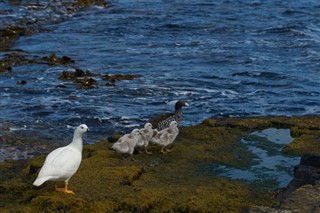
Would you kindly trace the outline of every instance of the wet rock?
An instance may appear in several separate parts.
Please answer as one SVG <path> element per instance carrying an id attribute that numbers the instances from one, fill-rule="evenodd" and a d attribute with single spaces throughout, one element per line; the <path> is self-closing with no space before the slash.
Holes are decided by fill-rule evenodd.
<path id="1" fill-rule="evenodd" d="M 0 73 L 3 72 L 12 71 L 12 65 L 13 65 L 11 60 L 4 59 L 0 59 Z"/>
<path id="2" fill-rule="evenodd" d="M 133 80 L 141 76 L 137 75 L 131 74 L 122 74 L 108 75 L 109 74 L 102 76 L 103 79 L 107 81 L 109 81 L 110 84 L 113 84 L 118 81 L 125 80 Z"/>
<path id="3" fill-rule="evenodd" d="M 55 87 L 57 88 L 67 88 L 67 86 L 63 84 L 60 84 Z"/>
<path id="4" fill-rule="evenodd" d="M 46 56 L 42 58 L 45 61 L 52 64 L 64 64 L 62 65 L 69 63 L 74 63 L 75 61 L 70 58 L 66 56 L 62 56 L 61 58 L 57 57 L 55 53 L 53 53 L 48 57 Z"/>
<path id="5" fill-rule="evenodd" d="M 18 66 L 20 65 L 37 63 L 38 62 L 32 59 L 29 59 L 19 51 L 17 51 L 12 53 L 4 55 L 5 56 L 1 59 L 0 60 L 0 72 L 12 71 L 14 66 Z"/>
<path id="6" fill-rule="evenodd" d="M 23 27 L 17 26 L 9 26 L 9 27 L 2 29 L 0 29 L 0 51 L 5 51 L 9 50 L 11 46 L 15 44 L 19 37 L 20 36 L 30 35 L 33 34 L 34 30 Z"/>
<path id="7" fill-rule="evenodd" d="M 115 83 L 106 83 L 105 86 L 111 87 L 115 87 L 116 86 Z"/>
<path id="8" fill-rule="evenodd" d="M 98 87 L 99 85 L 97 81 L 93 78 L 90 77 L 94 76 L 98 76 L 101 77 L 100 75 L 94 74 L 88 71 L 86 71 L 79 69 L 75 69 L 75 72 L 63 71 L 59 77 L 60 80 L 71 80 L 78 84 L 81 88 L 89 89 L 90 88 Z M 133 80 L 139 77 L 138 75 L 129 74 L 127 75 L 120 74 L 117 74 L 113 75 L 103 75 L 102 78 L 103 80 L 110 81 L 104 85 L 109 86 L 115 86 L 115 82 L 123 80 Z"/>
<path id="9" fill-rule="evenodd" d="M 74 72 L 64 71 L 62 73 L 59 77 L 60 80 L 75 80 L 82 77 L 89 77 L 94 75 L 91 72 L 82 70 L 80 69 L 75 69 L 75 71 Z"/>
<path id="10" fill-rule="evenodd" d="M 14 53 L 8 54 L 7 54 L 3 57 L 5 58 L 0 59 L 0 74 L 1 72 L 12 71 L 13 66 L 22 64 L 28 61 L 25 56 L 17 52 Z"/>
<path id="11" fill-rule="evenodd" d="M 320 208 L 319 204 L 320 198 L 320 154 L 306 154 L 301 157 L 300 164 L 295 167 L 293 180 L 289 184 L 279 195 L 280 201 L 280 205 L 276 208 L 264 207 L 260 206 L 254 207 L 249 208 L 248 212 L 257 213 L 265 213 L 274 212 L 285 213 L 316 212 L 320 212 Z"/>
<path id="12" fill-rule="evenodd" d="M 62 80 L 71 80 L 75 78 L 74 75 L 75 74 L 70 72 L 64 71 L 63 71 L 61 75 L 60 73 L 59 79 Z"/>
<path id="13" fill-rule="evenodd" d="M 83 88 L 87 89 L 97 87 L 98 85 L 96 80 L 92 78 L 88 78 L 86 77 L 82 79 L 76 79 L 75 82 L 81 87 L 79 88 Z"/>
<path id="14" fill-rule="evenodd" d="M 96 80 L 95 79 L 90 77 L 90 76 L 94 76 L 91 72 L 82 70 L 80 69 L 75 69 L 75 71 L 73 72 L 63 71 L 61 75 L 59 77 L 60 80 L 71 80 L 80 86 L 80 88 L 87 89 L 98 87 L 98 84 Z"/>
<path id="15" fill-rule="evenodd" d="M 27 84 L 27 81 L 25 80 L 20 80 L 16 82 L 18 83 L 17 84 L 23 85 Z"/>
<path id="16" fill-rule="evenodd" d="M 287 187 L 287 188 L 282 197 L 286 197 L 298 188 L 304 185 L 310 184 L 313 185 L 318 181 L 320 181 L 320 155 L 310 154 L 306 154 L 301 157 L 300 164 L 295 167 L 293 180 L 291 181 Z"/>
<path id="17" fill-rule="evenodd" d="M 72 6 L 79 7 L 84 7 L 92 5 L 103 7 L 107 7 L 108 6 L 108 2 L 107 2 L 103 0 L 78 0 L 72 4 L 74 5 Z"/>
<path id="18" fill-rule="evenodd" d="M 88 71 L 84 71 L 80 69 L 76 69 L 74 75 L 76 77 L 82 77 L 93 76 L 93 74 Z"/>
<path id="19" fill-rule="evenodd" d="M 301 157 L 300 165 L 316 167 L 316 168 L 320 168 L 320 154 L 306 154 Z"/>

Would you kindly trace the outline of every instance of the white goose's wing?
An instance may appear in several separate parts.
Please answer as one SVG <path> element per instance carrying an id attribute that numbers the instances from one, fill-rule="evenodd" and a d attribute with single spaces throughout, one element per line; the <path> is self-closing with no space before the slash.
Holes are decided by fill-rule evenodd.
<path id="1" fill-rule="evenodd" d="M 57 149 L 53 151 L 47 156 L 43 166 L 40 171 L 38 177 L 34 183 L 35 185 L 37 184 L 41 185 L 44 182 L 48 180 L 67 180 L 76 172 L 80 165 L 81 161 L 81 152 L 78 151 L 69 147 L 70 146 L 65 146 L 67 147 L 62 147 Z"/>

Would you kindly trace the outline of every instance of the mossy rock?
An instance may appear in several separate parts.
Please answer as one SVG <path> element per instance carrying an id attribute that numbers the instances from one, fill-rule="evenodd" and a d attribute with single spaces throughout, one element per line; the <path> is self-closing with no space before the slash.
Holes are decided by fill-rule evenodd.
<path id="1" fill-rule="evenodd" d="M 108 74 L 103 76 L 103 79 L 110 82 L 110 83 L 114 83 L 118 81 L 127 80 L 133 80 L 139 77 L 139 75 L 129 74 L 122 74 L 108 75 Z"/>
<path id="2" fill-rule="evenodd" d="M 48 57 L 46 56 L 42 58 L 44 61 L 52 64 L 65 64 L 72 63 L 75 61 L 73 60 L 67 56 L 63 56 L 60 58 L 54 53 L 50 53 L 52 54 Z"/>
<path id="3" fill-rule="evenodd" d="M 319 154 L 320 152 L 320 131 L 310 131 L 309 129 L 308 133 L 305 133 L 296 138 L 293 142 L 284 147 L 283 151 L 286 153 L 290 154 L 299 155 L 301 156 L 305 154 Z"/>
<path id="4" fill-rule="evenodd" d="M 78 7 L 86 7 L 92 5 L 103 7 L 107 7 L 108 6 L 108 2 L 107 2 L 103 0 L 78 0 L 74 2 L 73 5 L 73 6 Z"/>
<path id="5" fill-rule="evenodd" d="M 254 129 L 262 129 L 274 125 L 284 127 L 296 128 L 303 131 L 288 148 L 293 153 L 320 152 L 318 148 L 320 135 L 318 130 L 317 117 L 305 118 L 265 117 L 260 120 L 256 118 L 218 120 L 214 122 L 207 122 L 191 127 L 181 127 L 179 135 L 172 146 L 172 152 L 167 154 L 159 154 L 161 147 L 154 145 L 150 145 L 149 150 L 153 152 L 153 155 L 141 154 L 135 154 L 136 161 L 123 160 L 120 154 L 110 150 L 112 143 L 105 139 L 93 144 L 84 146 L 82 162 L 78 171 L 70 180 L 69 187 L 76 195 L 67 195 L 54 191 L 54 183 L 48 181 L 39 187 L 31 186 L 44 160 L 45 155 L 34 158 L 20 164 L 15 161 L 0 163 L 0 172 L 6 176 L 0 178 L 0 200 L 0 211 L 4 212 L 9 209 L 15 212 L 54 212 L 183 212 L 241 212 L 252 206 L 264 206 L 269 209 L 280 204 L 275 193 L 262 189 L 257 190 L 242 182 L 197 172 L 198 167 L 203 163 L 216 163 L 233 166 L 242 167 L 255 156 L 247 155 L 247 152 L 237 145 L 241 138 Z"/>

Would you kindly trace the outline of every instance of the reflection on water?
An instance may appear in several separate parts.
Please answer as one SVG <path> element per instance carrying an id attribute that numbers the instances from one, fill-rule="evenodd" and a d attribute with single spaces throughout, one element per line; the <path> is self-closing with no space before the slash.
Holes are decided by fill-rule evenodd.
<path id="1" fill-rule="evenodd" d="M 283 154 L 281 150 L 285 145 L 290 143 L 294 140 L 290 135 L 290 129 L 280 129 L 271 128 L 261 131 L 256 131 L 242 138 L 239 145 L 242 146 L 249 152 L 256 156 L 252 159 L 251 163 L 244 168 L 239 168 L 223 165 L 213 164 L 204 168 L 211 174 L 228 177 L 228 178 L 242 180 L 248 183 L 267 188 L 274 188 L 285 187 L 292 180 L 294 166 L 299 163 L 300 158 Z"/>

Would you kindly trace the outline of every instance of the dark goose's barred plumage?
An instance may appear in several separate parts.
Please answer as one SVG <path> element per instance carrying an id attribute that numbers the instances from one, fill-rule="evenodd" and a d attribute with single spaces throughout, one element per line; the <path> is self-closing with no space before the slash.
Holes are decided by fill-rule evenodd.
<path id="1" fill-rule="evenodd" d="M 184 106 L 189 106 L 189 104 L 184 100 L 180 100 L 176 102 L 175 107 L 175 113 L 169 113 L 163 114 L 152 119 L 149 122 L 152 124 L 153 128 L 157 128 L 160 131 L 168 127 L 172 121 L 176 121 L 178 124 L 182 121 L 183 117 L 182 108 Z"/>

